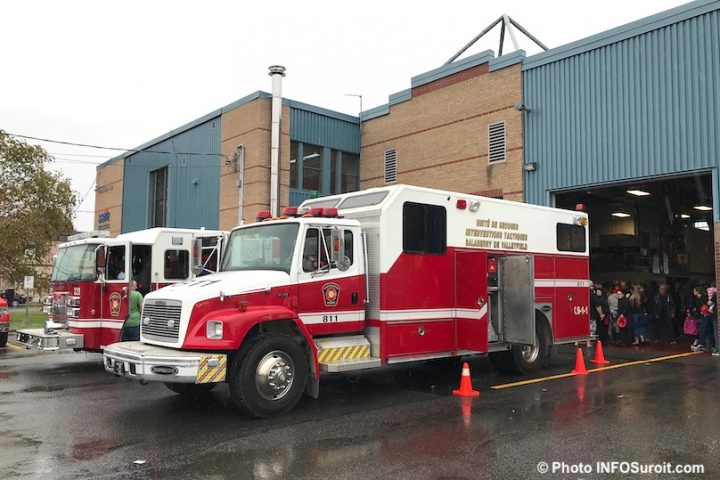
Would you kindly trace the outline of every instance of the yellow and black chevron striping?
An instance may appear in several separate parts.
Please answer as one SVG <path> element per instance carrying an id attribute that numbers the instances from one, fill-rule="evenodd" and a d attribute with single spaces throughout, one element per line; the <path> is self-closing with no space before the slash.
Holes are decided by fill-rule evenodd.
<path id="1" fill-rule="evenodd" d="M 353 346 L 329 348 L 322 349 L 318 351 L 318 362 L 326 364 L 346 360 L 351 360 L 369 358 L 370 354 L 370 347 L 367 345 L 353 345 Z"/>
<path id="2" fill-rule="evenodd" d="M 215 383 L 224 381 L 226 377 L 227 363 L 227 355 L 206 355 L 201 358 L 199 367 L 195 382 L 196 384 L 211 383 Z M 217 362 L 216 366 L 209 366 L 209 360 L 216 360 Z"/>

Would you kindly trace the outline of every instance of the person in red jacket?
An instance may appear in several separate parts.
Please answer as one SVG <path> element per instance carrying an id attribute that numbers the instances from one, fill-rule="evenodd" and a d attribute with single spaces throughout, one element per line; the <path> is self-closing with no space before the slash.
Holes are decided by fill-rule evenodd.
<path id="1" fill-rule="evenodd" d="M 9 314 L 7 300 L 0 298 L 0 347 L 5 347 L 7 342 L 9 330 L 9 324 L 10 318 Z"/>

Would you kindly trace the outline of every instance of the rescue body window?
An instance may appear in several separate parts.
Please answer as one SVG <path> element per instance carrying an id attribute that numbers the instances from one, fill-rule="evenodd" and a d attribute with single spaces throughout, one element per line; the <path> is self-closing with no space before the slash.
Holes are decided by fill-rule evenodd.
<path id="1" fill-rule="evenodd" d="M 585 227 L 577 225 L 558 223 L 556 227 L 557 241 L 557 248 L 559 251 L 580 252 L 586 252 L 586 234 Z"/>
<path id="2" fill-rule="evenodd" d="M 189 275 L 189 252 L 185 250 L 166 250 L 164 256 L 164 278 L 170 280 L 178 280 L 187 279 Z"/>
<path id="3" fill-rule="evenodd" d="M 446 211 L 444 207 L 440 206 L 408 202 L 404 202 L 403 207 L 403 251 L 407 253 L 432 254 L 445 254 L 447 242 L 446 221 Z"/>

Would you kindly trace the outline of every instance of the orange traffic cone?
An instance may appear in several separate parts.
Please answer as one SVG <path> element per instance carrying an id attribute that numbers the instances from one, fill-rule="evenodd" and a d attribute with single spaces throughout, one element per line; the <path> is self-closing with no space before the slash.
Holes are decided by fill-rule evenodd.
<path id="1" fill-rule="evenodd" d="M 460 388 L 456 390 L 453 390 L 453 394 L 458 396 L 471 397 L 479 396 L 480 392 L 472 389 L 469 365 L 466 361 L 463 365 L 462 373 L 461 377 Z"/>
<path id="2" fill-rule="evenodd" d="M 595 353 L 595 358 L 591 361 L 592 363 L 601 364 L 609 364 L 610 362 L 605 359 L 601 341 L 598 340 L 597 343 Z"/>
<path id="3" fill-rule="evenodd" d="M 582 348 L 577 348 L 576 362 L 575 369 L 571 370 L 571 374 L 576 375 L 586 375 L 589 373 L 586 368 Z"/>

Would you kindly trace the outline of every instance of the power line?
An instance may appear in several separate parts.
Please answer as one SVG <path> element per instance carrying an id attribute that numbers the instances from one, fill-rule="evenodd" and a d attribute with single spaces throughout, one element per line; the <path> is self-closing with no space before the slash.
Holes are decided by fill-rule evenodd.
<path id="1" fill-rule="evenodd" d="M 59 144 L 82 147 L 90 148 L 138 153 L 154 153 L 176 155 L 199 156 L 216 156 L 225 157 L 227 156 L 219 153 L 178 152 L 157 150 L 144 150 L 102 146 L 64 141 L 60 140 L 55 140 L 31 136 L 16 134 L 8 132 L 4 132 L 7 134 L 16 137 L 26 139 Z"/>
<path id="2" fill-rule="evenodd" d="M 77 212 L 79 208 L 83 203 L 93 188 L 96 182 L 96 179 L 93 179 L 92 183 L 80 202 L 78 203 L 76 208 L 74 209 L 73 213 L 77 213 Z"/>

